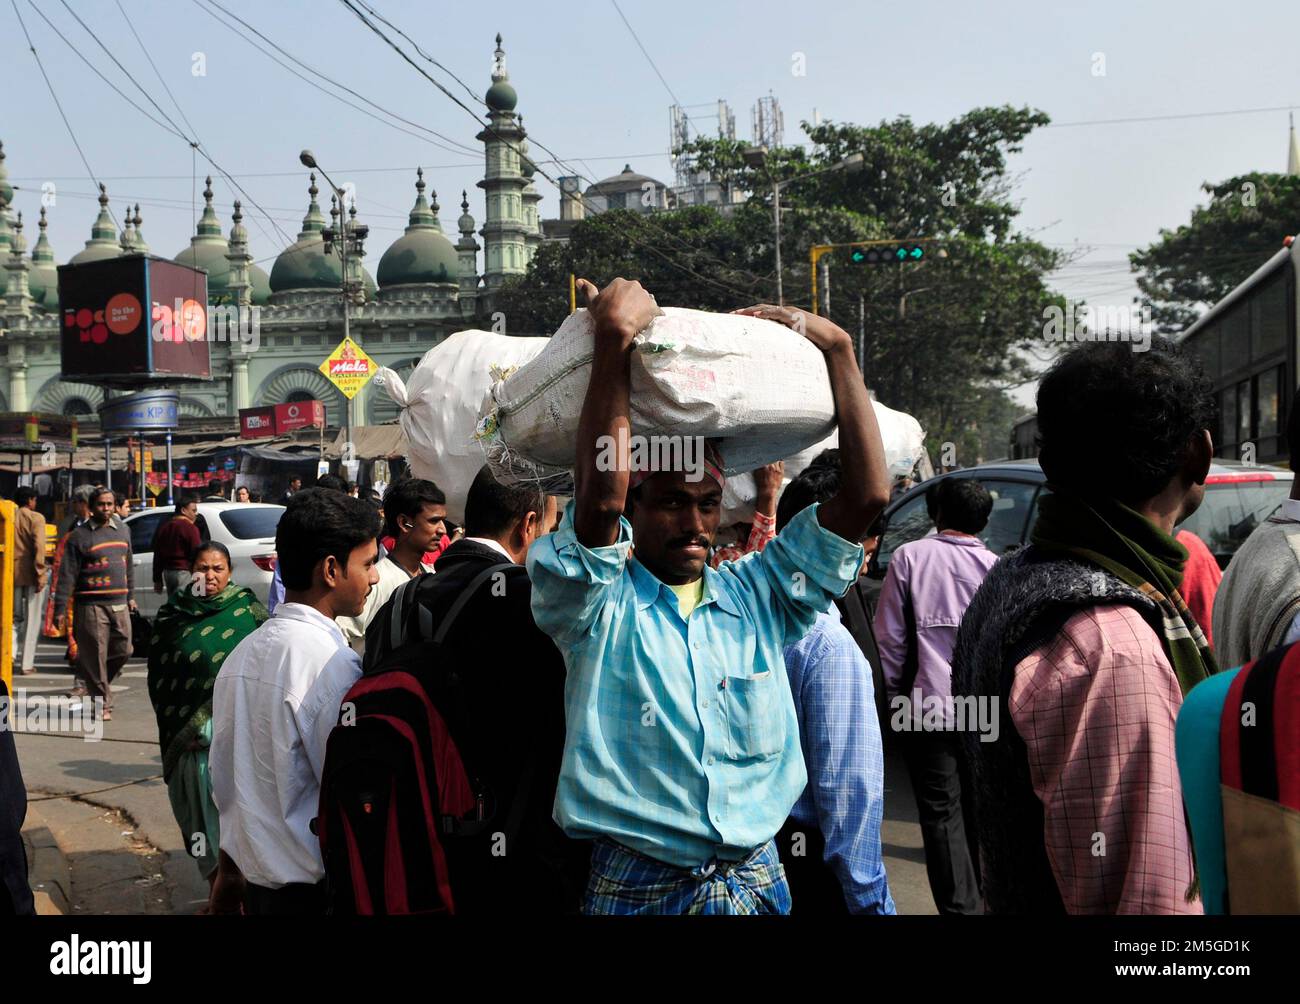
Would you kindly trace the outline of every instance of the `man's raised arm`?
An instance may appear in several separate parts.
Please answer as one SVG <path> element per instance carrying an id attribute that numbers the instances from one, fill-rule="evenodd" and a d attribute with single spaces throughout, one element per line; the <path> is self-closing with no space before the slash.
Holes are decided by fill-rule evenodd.
<path id="1" fill-rule="evenodd" d="M 761 304 L 735 312 L 781 322 L 807 337 L 825 356 L 836 409 L 843 476 L 839 493 L 818 508 L 818 520 L 823 527 L 854 543 L 860 542 L 889 499 L 889 483 L 882 442 L 875 414 L 855 360 L 850 336 L 829 320 L 795 308 Z"/>
<path id="2" fill-rule="evenodd" d="M 585 279 L 577 280 L 594 322 L 594 351 L 591 374 L 579 421 L 575 475 L 574 531 L 579 542 L 587 548 L 607 547 L 617 541 L 629 480 L 630 394 L 630 361 L 634 338 L 660 311 L 653 298 L 637 282 L 617 278 L 601 291 Z"/>

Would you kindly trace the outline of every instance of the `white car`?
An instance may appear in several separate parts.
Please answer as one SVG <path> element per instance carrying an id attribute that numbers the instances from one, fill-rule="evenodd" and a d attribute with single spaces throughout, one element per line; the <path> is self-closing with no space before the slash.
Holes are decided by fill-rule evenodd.
<path id="1" fill-rule="evenodd" d="M 232 556 L 232 582 L 251 588 L 261 602 L 266 603 L 274 571 L 276 529 L 285 506 L 275 504 L 217 502 L 198 502 L 199 513 L 211 539 L 225 545 Z M 124 520 L 131 533 L 133 555 L 134 597 L 142 615 L 152 619 L 166 600 L 166 595 L 153 590 L 153 540 L 159 527 L 175 514 L 172 507 L 159 507 L 131 513 Z"/>

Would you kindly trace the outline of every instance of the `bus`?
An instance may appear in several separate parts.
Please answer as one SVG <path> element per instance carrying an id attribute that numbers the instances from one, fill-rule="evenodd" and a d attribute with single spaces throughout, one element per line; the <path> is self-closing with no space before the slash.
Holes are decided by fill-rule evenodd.
<path id="1" fill-rule="evenodd" d="M 1298 371 L 1296 272 L 1300 262 L 1300 248 L 1288 237 L 1284 247 L 1183 332 L 1180 342 L 1201 361 L 1212 383 L 1217 407 L 1217 426 L 1214 430 L 1215 454 L 1220 458 L 1249 463 L 1288 464 L 1289 453 L 1285 435 L 1286 418 L 1300 377 Z"/>

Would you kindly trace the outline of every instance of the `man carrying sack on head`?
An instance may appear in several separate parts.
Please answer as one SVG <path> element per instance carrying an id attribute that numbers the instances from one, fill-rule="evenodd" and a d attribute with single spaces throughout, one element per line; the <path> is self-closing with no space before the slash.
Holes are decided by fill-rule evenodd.
<path id="1" fill-rule="evenodd" d="M 783 647 L 800 639 L 824 610 L 855 581 L 864 555 L 858 542 L 888 499 L 888 481 L 879 431 L 846 333 L 828 321 L 793 309 L 762 305 L 741 311 L 798 329 L 825 354 L 838 417 L 845 478 L 837 496 L 800 513 L 762 552 L 713 570 L 706 559 L 722 513 L 723 459 L 710 449 L 695 470 L 630 471 L 630 362 L 635 337 L 660 313 L 652 297 L 636 283 L 618 279 L 602 291 L 580 280 L 595 324 L 594 358 L 579 425 L 576 491 L 559 531 L 536 542 L 527 556 L 535 620 L 564 652 L 566 663 L 566 739 L 554 815 L 569 837 L 596 839 L 584 911 L 591 914 L 738 914 L 789 913 L 789 893 L 773 840 L 807 782 L 795 710 L 783 659 Z"/>

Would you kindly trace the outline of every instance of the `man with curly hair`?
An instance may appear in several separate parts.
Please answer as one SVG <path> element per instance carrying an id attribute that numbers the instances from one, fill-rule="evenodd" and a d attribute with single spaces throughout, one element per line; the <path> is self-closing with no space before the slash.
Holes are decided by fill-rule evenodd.
<path id="1" fill-rule="evenodd" d="M 962 737 L 979 838 L 985 907 L 991 913 L 1201 913 L 1201 903 L 1193 898 L 1193 861 L 1174 749 L 1175 724 L 1185 693 L 1218 669 L 1204 635 L 1180 594 L 1188 551 L 1174 539 L 1174 527 L 1199 507 L 1214 450 L 1210 431 L 1214 413 L 1210 388 L 1197 362 L 1167 339 L 1155 339 L 1146 353 L 1119 342 L 1084 345 L 1059 359 L 1043 378 L 1038 394 L 1040 460 L 1051 493 L 1042 499 L 1029 546 L 995 564 L 975 596 L 959 629 L 953 661 L 953 697 L 991 704 L 1001 727 L 988 735 L 967 731 Z"/>

